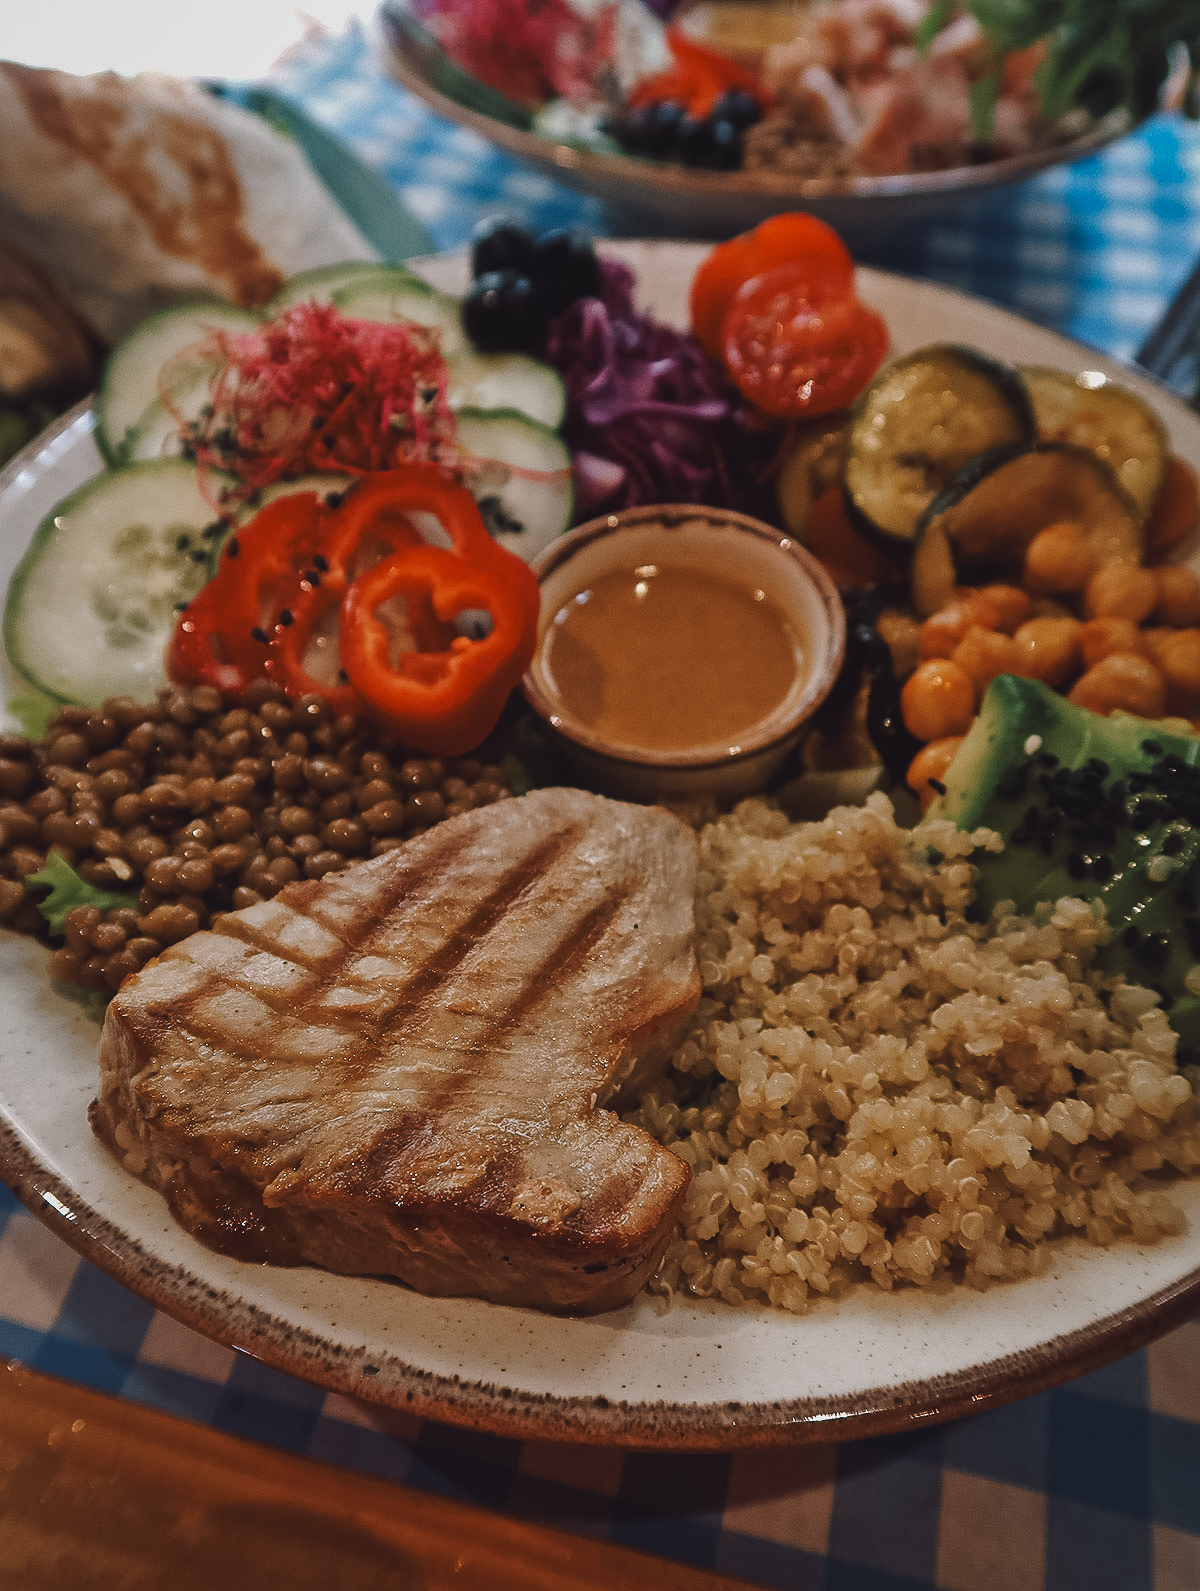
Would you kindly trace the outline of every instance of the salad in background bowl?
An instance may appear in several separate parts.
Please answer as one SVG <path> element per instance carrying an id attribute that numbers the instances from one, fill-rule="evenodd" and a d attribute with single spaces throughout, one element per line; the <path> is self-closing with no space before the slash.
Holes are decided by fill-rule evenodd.
<path id="1" fill-rule="evenodd" d="M 1120 136 L 1156 107 L 1169 80 L 1178 95 L 1190 70 L 1178 17 L 1169 6 L 1135 17 L 1122 6 L 1077 19 L 1068 5 L 1004 8 L 911 0 L 829 0 L 790 9 L 790 38 L 775 7 L 765 43 L 762 6 L 667 5 L 621 0 L 605 5 L 529 7 L 521 0 L 484 0 L 466 7 L 429 0 L 384 0 L 376 26 L 385 62 L 399 81 L 437 110 L 578 190 L 606 201 L 655 235 L 726 236 L 780 210 L 804 207 L 856 238 L 944 208 L 966 195 L 1023 179 L 1053 163 L 1082 157 Z M 752 47 L 737 48 L 737 16 L 744 9 Z"/>

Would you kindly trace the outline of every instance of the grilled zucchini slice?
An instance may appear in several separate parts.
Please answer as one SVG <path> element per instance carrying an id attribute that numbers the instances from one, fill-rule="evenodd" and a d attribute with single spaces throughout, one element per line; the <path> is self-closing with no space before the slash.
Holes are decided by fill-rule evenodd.
<path id="1" fill-rule="evenodd" d="M 1033 405 L 1039 436 L 1042 440 L 1069 441 L 1089 448 L 1110 467 L 1132 500 L 1148 515 L 1161 489 L 1169 455 L 1169 443 L 1161 419 L 1139 395 L 1098 372 L 1086 371 L 1076 375 L 1044 367 L 1023 367 L 1021 372 Z"/>
<path id="2" fill-rule="evenodd" d="M 932 344 L 890 363 L 875 379 L 856 403 L 848 441 L 845 476 L 848 501 L 862 527 L 903 543 L 913 543 L 923 514 L 971 459 L 1003 445 L 1027 445 L 1035 439 L 1034 414 L 1024 383 L 1016 369 L 978 350 L 959 344 Z"/>
<path id="3" fill-rule="evenodd" d="M 998 449 L 970 461 L 926 511 L 919 526 L 911 572 L 913 600 L 919 616 L 926 616 L 948 602 L 956 585 L 990 579 L 1018 577 L 1027 546 L 1040 531 L 1053 524 L 1070 521 L 1082 527 L 1095 551 L 1097 564 L 1142 562 L 1142 513 L 1107 464 L 1090 449 L 1073 443 L 1043 442 L 1024 449 Z"/>

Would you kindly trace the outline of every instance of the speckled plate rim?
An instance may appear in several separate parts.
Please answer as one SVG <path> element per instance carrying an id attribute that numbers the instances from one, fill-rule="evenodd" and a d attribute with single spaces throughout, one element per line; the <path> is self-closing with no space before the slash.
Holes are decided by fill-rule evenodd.
<path id="1" fill-rule="evenodd" d="M 1186 1319 L 1200 1303 L 1200 1178 L 1176 1185 L 1187 1229 L 1161 1244 L 1096 1251 L 1074 1241 L 1056 1246 L 1047 1276 L 978 1294 L 962 1289 L 882 1295 L 866 1288 L 802 1317 L 685 1303 L 662 1315 L 647 1297 L 612 1315 L 571 1322 L 467 1300 L 432 1300 L 381 1281 L 241 1264 L 203 1249 L 173 1223 L 159 1197 L 124 1173 L 88 1132 L 85 1111 L 94 1091 L 97 1028 L 82 1008 L 48 984 L 41 947 L 14 934 L 0 934 L 0 1172 L 19 1197 L 78 1252 L 160 1309 L 207 1336 L 306 1380 L 379 1407 L 432 1418 L 507 1436 L 666 1450 L 712 1450 L 858 1437 L 934 1423 L 1044 1389 L 1142 1346 Z M 1178 451 L 1200 466 L 1200 419 L 1144 377 L 991 305 L 942 288 L 863 271 L 861 289 L 896 328 L 897 350 L 936 338 L 964 338 L 1020 361 L 1105 369 L 1153 397 Z M 68 416 L 0 474 L 0 585 L 46 506 L 98 466 L 87 410 Z M 647 306 L 679 319 L 702 247 L 670 243 L 614 245 L 637 270 Z M 421 266 L 441 286 L 461 284 L 464 263 L 447 257 Z"/>
<path id="2" fill-rule="evenodd" d="M 798 179 L 785 174 L 765 172 L 720 173 L 611 154 L 522 129 L 460 102 L 437 87 L 421 68 L 421 49 L 380 10 L 375 17 L 373 32 L 380 58 L 396 81 L 442 117 L 466 127 L 506 151 L 573 186 L 644 207 L 654 206 L 667 194 L 675 204 L 693 203 L 698 215 L 707 207 L 726 199 L 739 210 L 756 201 L 775 208 L 831 200 L 902 205 L 939 197 L 955 200 L 1024 180 L 1055 164 L 1086 158 L 1132 130 L 1131 120 L 1119 112 L 1078 137 L 997 160 L 942 171 L 878 176 L 852 176 Z"/>

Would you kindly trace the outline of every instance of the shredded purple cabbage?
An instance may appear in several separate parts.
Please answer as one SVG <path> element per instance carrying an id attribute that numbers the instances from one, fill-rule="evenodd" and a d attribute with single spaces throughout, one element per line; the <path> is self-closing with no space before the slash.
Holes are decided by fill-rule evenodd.
<path id="1" fill-rule="evenodd" d="M 552 323 L 544 357 L 563 377 L 568 402 L 562 432 L 574 458 L 577 519 L 644 504 L 683 502 L 759 510 L 766 463 L 778 440 L 749 419 L 746 411 L 695 339 L 634 309 L 634 273 L 622 263 L 604 258 L 602 297 L 578 300 Z"/>

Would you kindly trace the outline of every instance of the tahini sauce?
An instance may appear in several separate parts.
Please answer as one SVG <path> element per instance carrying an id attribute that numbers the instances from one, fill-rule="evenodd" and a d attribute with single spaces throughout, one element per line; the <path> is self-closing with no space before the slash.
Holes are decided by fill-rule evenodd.
<path id="1" fill-rule="evenodd" d="M 781 704 L 810 667 L 804 641 L 780 605 L 762 590 L 704 569 L 666 560 L 602 574 L 557 610 L 542 640 L 542 676 L 566 717 L 607 740 L 645 751 L 681 751 L 717 745 L 730 747 Z"/>

